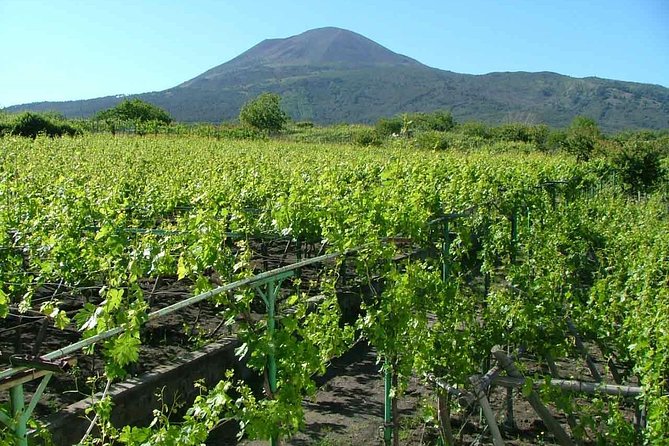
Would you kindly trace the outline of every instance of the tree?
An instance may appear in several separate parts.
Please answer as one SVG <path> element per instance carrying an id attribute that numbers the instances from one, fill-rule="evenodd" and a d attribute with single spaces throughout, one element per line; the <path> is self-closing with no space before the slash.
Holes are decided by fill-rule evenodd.
<path id="1" fill-rule="evenodd" d="M 430 130 L 444 132 L 452 130 L 456 124 L 450 111 L 438 110 L 430 113 L 414 113 L 409 116 L 414 123 L 416 130 L 426 131 Z"/>
<path id="2" fill-rule="evenodd" d="M 596 122 L 590 118 L 582 116 L 576 116 L 568 129 L 565 144 L 566 151 L 575 155 L 578 161 L 588 161 L 592 155 L 598 142 L 602 137 L 601 132 Z"/>
<path id="3" fill-rule="evenodd" d="M 144 122 L 155 121 L 168 124 L 173 121 L 172 117 L 164 110 L 154 105 L 138 99 L 126 99 L 114 107 L 98 113 L 95 119 L 107 121 L 133 121 Z"/>
<path id="4" fill-rule="evenodd" d="M 243 124 L 257 129 L 263 131 L 275 132 L 283 129 L 288 120 L 286 113 L 280 108 L 280 95 L 272 93 L 263 93 L 256 98 L 249 101 L 243 106 L 240 112 L 239 119 Z"/>
<path id="5" fill-rule="evenodd" d="M 649 141 L 626 141 L 621 151 L 613 157 L 613 165 L 619 173 L 623 182 L 630 192 L 648 192 L 660 181 L 663 175 L 663 171 L 661 161 L 661 150 Z"/>

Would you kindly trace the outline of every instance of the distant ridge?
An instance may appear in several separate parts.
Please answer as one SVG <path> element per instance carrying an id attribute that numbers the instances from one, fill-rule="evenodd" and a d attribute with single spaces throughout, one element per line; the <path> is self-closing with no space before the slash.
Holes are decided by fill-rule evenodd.
<path id="1" fill-rule="evenodd" d="M 520 120 L 532 123 L 545 123 L 557 127 L 567 126 L 575 115 L 585 115 L 595 119 L 605 131 L 645 128 L 654 129 L 669 128 L 669 89 L 661 86 L 595 78 L 580 79 L 547 72 L 492 73 L 484 75 L 467 75 L 431 68 L 409 57 L 396 53 L 357 33 L 339 28 L 328 27 L 310 30 L 292 37 L 265 40 L 236 57 L 168 90 L 128 96 L 141 98 L 166 109 L 179 121 L 217 121 L 235 119 L 243 102 L 266 90 L 281 94 L 283 106 L 292 118 L 320 123 L 353 122 L 372 122 L 381 117 L 412 111 L 450 110 L 458 121 L 479 120 L 492 124 Z M 6 111 L 33 110 L 54 110 L 71 117 L 88 117 L 121 101 L 122 97 L 110 97 L 64 102 L 44 102 L 7 107 Z"/>

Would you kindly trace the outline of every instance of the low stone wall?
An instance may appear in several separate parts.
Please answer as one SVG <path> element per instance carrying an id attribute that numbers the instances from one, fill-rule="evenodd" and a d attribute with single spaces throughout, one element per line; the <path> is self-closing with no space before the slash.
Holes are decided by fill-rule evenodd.
<path id="1" fill-rule="evenodd" d="M 190 405 L 200 391 L 193 385 L 195 381 L 203 380 L 208 387 L 212 387 L 222 379 L 226 370 L 233 369 L 238 377 L 245 380 L 252 379 L 248 369 L 234 356 L 234 349 L 240 344 L 236 338 L 229 338 L 214 344 L 211 344 L 198 351 L 187 354 L 176 363 L 159 366 L 151 372 L 111 386 L 109 393 L 114 403 L 112 421 L 116 426 L 133 425 L 147 425 L 153 418 L 153 410 L 160 406 L 156 393 L 162 393 L 165 403 L 169 404 L 176 399 Z M 85 410 L 93 402 L 89 398 L 71 405 L 50 418 L 47 426 L 53 437 L 54 445 L 73 445 L 79 442 L 90 424 L 85 415 Z"/>
<path id="2" fill-rule="evenodd" d="M 161 393 L 166 404 L 170 405 L 175 399 L 189 407 L 200 392 L 192 385 L 199 380 L 204 380 L 206 386 L 211 388 L 223 378 L 226 370 L 233 369 L 235 376 L 253 386 L 260 386 L 259 377 L 254 374 L 235 356 L 234 351 L 239 345 L 239 341 L 234 336 L 205 347 L 198 351 L 187 354 L 174 363 L 157 367 L 153 371 L 111 386 L 109 394 L 114 403 L 111 419 L 115 426 L 136 425 L 147 425 L 153 420 L 153 410 L 161 406 L 156 394 Z M 90 423 L 84 412 L 92 403 L 91 397 L 69 406 L 47 419 L 47 428 L 51 432 L 54 444 L 60 446 L 75 445 L 81 440 Z M 338 293 L 338 302 L 342 311 L 343 319 L 348 323 L 353 323 L 359 314 L 362 295 L 373 295 L 368 284 Z M 96 394 L 96 400 L 102 395 Z"/>

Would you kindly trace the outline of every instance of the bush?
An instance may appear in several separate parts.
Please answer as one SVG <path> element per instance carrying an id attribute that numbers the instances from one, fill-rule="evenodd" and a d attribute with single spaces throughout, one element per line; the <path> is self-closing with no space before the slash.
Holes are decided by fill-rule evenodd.
<path id="1" fill-rule="evenodd" d="M 375 126 L 375 129 L 378 136 L 383 138 L 388 137 L 392 135 L 400 135 L 403 125 L 403 117 L 394 117 L 392 118 L 382 118 L 378 120 Z"/>
<path id="2" fill-rule="evenodd" d="M 20 136 L 36 138 L 40 133 L 50 137 L 67 135 L 72 136 L 82 133 L 81 131 L 68 123 L 63 121 L 56 121 L 50 118 L 40 114 L 29 112 L 25 112 L 18 115 L 5 126 L 10 130 L 7 133 Z"/>
<path id="3" fill-rule="evenodd" d="M 613 156 L 612 162 L 614 167 L 619 174 L 624 185 L 631 192 L 648 192 L 660 181 L 663 176 L 663 171 L 661 165 L 661 154 L 659 149 L 649 142 L 636 142 L 632 141 L 625 144 L 620 152 Z"/>
<path id="4" fill-rule="evenodd" d="M 280 108 L 280 96 L 273 93 L 264 93 L 244 104 L 240 112 L 239 119 L 243 124 L 262 131 L 275 132 L 282 130 L 288 121 L 287 114 Z"/>
<path id="5" fill-rule="evenodd" d="M 238 125 L 224 124 L 217 129 L 216 138 L 229 139 L 257 140 L 266 138 L 266 135 L 262 132 L 256 129 Z"/>
<path id="6" fill-rule="evenodd" d="M 414 141 L 414 147 L 421 149 L 444 150 L 451 148 L 451 140 L 447 133 L 431 130 L 433 131 L 424 131 L 417 134 Z"/>
<path id="7" fill-rule="evenodd" d="M 456 127 L 457 132 L 470 137 L 474 137 L 486 139 L 490 139 L 490 129 L 484 123 L 476 121 L 468 121 Z"/>
<path id="8" fill-rule="evenodd" d="M 388 137 L 392 135 L 403 135 L 408 136 L 415 131 L 435 131 L 444 132 L 452 130 L 455 126 L 455 122 L 450 112 L 444 111 L 437 111 L 429 113 L 410 113 L 390 118 L 382 118 L 378 120 L 375 126 L 377 133 L 380 137 Z"/>
<path id="9" fill-rule="evenodd" d="M 597 124 L 593 119 L 582 116 L 576 116 L 567 131 L 566 138 L 564 142 L 564 149 L 569 153 L 575 155 L 578 161 L 588 161 L 592 156 L 598 143 L 602 136 Z"/>
<path id="10" fill-rule="evenodd" d="M 636 131 L 629 131 L 618 133 L 610 139 L 622 146 L 633 144 L 642 144 L 647 146 L 651 150 L 658 152 L 661 157 L 669 156 L 669 130 L 656 131 L 646 130 L 640 130 Z"/>
<path id="11" fill-rule="evenodd" d="M 353 135 L 353 141 L 356 145 L 365 146 L 377 146 L 381 145 L 381 140 L 375 129 L 369 128 L 361 128 L 357 129 Z"/>
<path id="12" fill-rule="evenodd" d="M 9 123 L 7 122 L 0 122 L 0 137 L 10 134 L 11 131 L 11 127 Z"/>
<path id="13" fill-rule="evenodd" d="M 416 113 L 407 115 L 409 120 L 413 121 L 413 129 L 421 131 L 435 131 L 444 132 L 452 130 L 456 125 L 451 113 L 446 111 L 436 111 L 429 113 Z"/>
<path id="14" fill-rule="evenodd" d="M 564 150 L 567 144 L 567 133 L 564 131 L 556 130 L 549 133 L 546 139 L 545 148 L 546 151 L 555 152 L 559 151 Z"/>

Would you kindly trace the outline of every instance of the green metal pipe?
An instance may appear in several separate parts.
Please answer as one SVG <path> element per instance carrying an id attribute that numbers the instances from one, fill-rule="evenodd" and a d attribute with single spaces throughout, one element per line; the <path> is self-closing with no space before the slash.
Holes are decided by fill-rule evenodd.
<path id="1" fill-rule="evenodd" d="M 33 412 L 42 395 L 45 390 L 48 383 L 53 375 L 53 373 L 48 373 L 50 374 L 45 375 L 39 385 L 32 397 L 32 398 L 28 406 L 25 410 L 22 416 L 21 422 L 27 425 L 27 423 Z"/>
<path id="2" fill-rule="evenodd" d="M 23 384 L 18 385 L 10 388 L 10 402 L 12 415 L 16 423 L 14 426 L 14 433 L 17 439 L 16 446 L 27 446 L 27 420 L 23 417 L 24 411 L 24 399 Z"/>
<path id="3" fill-rule="evenodd" d="M 510 260 L 513 265 L 516 260 L 516 250 L 518 234 L 518 227 L 517 223 L 518 219 L 517 216 L 517 212 L 514 210 L 511 217 L 511 249 Z"/>
<path id="4" fill-rule="evenodd" d="M 450 268 L 448 256 L 449 256 L 450 244 L 450 236 L 449 219 L 445 219 L 443 222 L 443 230 L 442 255 L 442 281 L 446 282 L 450 274 Z"/>
<path id="5" fill-rule="evenodd" d="M 302 261 L 302 250 L 303 246 L 301 238 L 297 238 L 296 243 L 296 260 L 298 263 Z M 297 277 L 301 279 L 301 269 L 298 269 L 296 272 Z"/>
<path id="6" fill-rule="evenodd" d="M 194 296 L 153 312 L 149 314 L 148 319 L 151 320 L 174 312 L 186 307 L 220 294 L 243 286 L 258 284 L 279 276 L 286 276 L 286 274 L 305 266 L 330 260 L 347 253 L 332 253 L 313 258 L 297 263 L 283 267 L 224 285 L 204 293 Z M 58 359 L 101 341 L 119 334 L 125 331 L 125 327 L 116 327 L 98 334 L 42 356 L 42 359 L 49 360 Z M 26 369 L 26 367 L 13 367 L 0 372 L 0 380 L 14 375 Z"/>
<path id="7" fill-rule="evenodd" d="M 392 439 L 392 400 L 391 396 L 392 382 L 392 371 L 387 357 L 384 362 L 384 428 L 384 442 L 385 446 L 390 446 Z"/>
<path id="8" fill-rule="evenodd" d="M 277 371 L 275 349 L 274 343 L 275 325 L 275 306 L 277 290 L 273 282 L 268 284 L 269 299 L 268 300 L 269 304 L 268 309 L 268 334 L 272 345 L 269 353 L 268 364 L 269 379 L 270 389 L 273 394 L 277 389 Z"/>
<path id="9" fill-rule="evenodd" d="M 4 424 L 5 426 L 11 430 L 14 430 L 15 424 L 15 423 L 14 419 L 7 415 L 4 411 L 0 410 L 0 423 Z"/>
<path id="10" fill-rule="evenodd" d="M 270 348 L 268 356 L 268 377 L 270 390 L 272 394 L 272 398 L 277 389 L 277 371 L 275 351 L 274 341 L 275 325 L 275 306 L 276 296 L 279 285 L 275 285 L 275 281 L 270 281 L 267 285 L 267 300 L 268 322 L 267 328 L 270 341 Z M 276 436 L 270 436 L 270 446 L 276 446 L 278 440 Z"/>
<path id="11" fill-rule="evenodd" d="M 268 295 L 266 301 L 268 305 L 268 330 L 272 339 L 275 328 L 275 305 L 276 295 L 282 279 L 293 274 L 297 270 L 305 266 L 323 262 L 364 249 L 365 245 L 347 251 L 323 255 L 272 270 L 244 279 L 227 284 L 184 300 L 149 314 L 148 319 L 154 319 L 174 312 L 217 295 L 243 286 L 252 285 L 258 286 L 264 283 L 268 283 Z M 17 419 L 14 431 L 19 439 L 18 446 L 27 446 L 27 420 L 34 409 L 51 376 L 47 374 L 40 385 L 26 412 L 22 385 L 16 386 L 10 389 L 10 398 L 13 416 Z M 61 358 L 91 345 L 119 334 L 125 331 L 125 327 L 116 327 L 42 356 L 43 360 L 53 360 Z M 392 371 L 387 367 L 385 372 L 386 390 L 386 423 L 384 436 L 391 436 L 392 410 L 390 394 L 392 386 Z M 276 358 L 273 351 L 268 359 L 268 369 L 270 389 L 274 393 L 277 388 Z M 0 379 L 10 378 L 28 367 L 13 367 L 0 372 Z M 14 421 L 3 415 L 0 421 L 9 426 L 14 425 Z M 269 443 L 273 446 L 277 444 L 277 438 L 271 438 Z"/>

